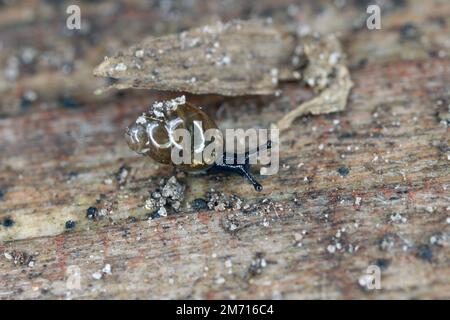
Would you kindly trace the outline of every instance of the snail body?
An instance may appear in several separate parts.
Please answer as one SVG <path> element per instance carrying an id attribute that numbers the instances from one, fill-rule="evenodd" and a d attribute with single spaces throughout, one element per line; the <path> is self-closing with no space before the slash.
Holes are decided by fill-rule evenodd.
<path id="1" fill-rule="evenodd" d="M 181 96 L 177 98 L 163 102 L 156 102 L 147 114 L 143 114 L 131 125 L 126 129 L 125 138 L 130 148 L 139 154 L 147 156 L 160 163 L 167 164 L 173 164 L 178 168 L 184 171 L 195 172 L 205 171 L 212 172 L 223 171 L 234 172 L 247 178 L 258 192 L 262 187 L 249 172 L 249 157 L 259 151 L 246 152 L 244 156 L 245 162 L 238 165 L 237 161 L 238 155 L 230 156 L 223 152 L 204 152 L 208 147 L 223 146 L 222 135 L 214 135 L 214 140 L 210 141 L 208 131 L 219 131 L 215 122 L 202 110 L 186 102 L 185 97 Z M 173 152 L 174 148 L 190 155 L 192 161 L 177 163 L 173 162 Z M 177 135 L 178 129 L 182 129 L 189 134 L 183 137 Z M 271 147 L 270 141 L 264 147 L 268 149 Z"/>

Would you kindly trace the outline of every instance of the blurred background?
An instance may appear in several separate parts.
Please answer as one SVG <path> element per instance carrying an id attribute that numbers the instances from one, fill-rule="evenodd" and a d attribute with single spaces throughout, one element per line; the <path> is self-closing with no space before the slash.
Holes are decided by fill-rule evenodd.
<path id="1" fill-rule="evenodd" d="M 146 37 L 173 33 L 221 20 L 260 18 L 266 18 L 299 30 L 312 30 L 325 33 L 336 32 L 342 40 L 350 58 L 350 65 L 356 67 L 363 64 L 405 59 L 442 58 L 448 56 L 450 48 L 448 2 L 443 0 L 425 2 L 419 1 L 392 1 L 388 0 L 370 1 L 337 0 L 333 1 L 207 1 L 197 0 L 175 1 L 25 1 L 3 0 L 0 4 L 0 115 L 5 116 L 38 109 L 73 108 L 111 98 L 111 96 L 93 96 L 92 91 L 103 85 L 102 80 L 92 78 L 92 70 L 102 59 L 139 42 Z M 366 10 L 369 4 L 379 4 L 382 14 L 382 31 L 368 30 L 366 26 L 367 15 Z M 81 8 L 81 30 L 69 30 L 66 26 L 66 21 L 70 15 L 66 11 L 69 6 L 75 4 Z"/>

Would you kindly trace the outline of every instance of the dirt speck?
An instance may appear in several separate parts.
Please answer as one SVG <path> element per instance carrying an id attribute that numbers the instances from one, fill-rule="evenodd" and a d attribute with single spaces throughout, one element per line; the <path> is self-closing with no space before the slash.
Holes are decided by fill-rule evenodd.
<path id="1" fill-rule="evenodd" d="M 121 166 L 115 175 L 115 177 L 117 181 L 120 186 L 125 184 L 129 175 L 131 168 L 125 164 Z"/>
<path id="2" fill-rule="evenodd" d="M 350 170 L 348 167 L 343 166 L 343 167 L 338 168 L 338 172 L 342 177 L 346 177 L 349 174 Z"/>
<path id="3" fill-rule="evenodd" d="M 74 228 L 75 228 L 76 224 L 76 222 L 72 220 L 69 220 L 65 222 L 65 229 L 70 230 Z"/>
<path id="4" fill-rule="evenodd" d="M 98 210 L 96 207 L 89 207 L 86 212 L 86 217 L 89 219 L 93 220 L 97 219 L 99 215 L 99 211 Z"/>
<path id="5" fill-rule="evenodd" d="M 24 251 L 20 251 L 14 250 L 12 251 L 5 251 L 4 253 L 4 257 L 8 260 L 12 262 L 16 266 L 26 266 L 33 267 L 35 263 L 35 255 L 31 254 L 29 254 Z"/>
<path id="6" fill-rule="evenodd" d="M 265 254 L 262 252 L 257 252 L 254 257 L 247 271 L 247 278 L 251 278 L 256 276 L 262 273 L 264 269 L 267 265 L 267 262 L 265 258 Z"/>
<path id="7" fill-rule="evenodd" d="M 202 198 L 198 198 L 193 200 L 191 205 L 192 207 L 195 211 L 199 211 L 204 210 L 208 208 L 208 202 L 204 199 Z"/>
<path id="8" fill-rule="evenodd" d="M 2 224 L 4 227 L 9 228 L 13 226 L 14 226 L 15 222 L 11 217 L 7 217 L 3 219 Z"/>
<path id="9" fill-rule="evenodd" d="M 432 262 L 431 261 L 433 257 L 433 253 L 432 250 L 430 246 L 426 244 L 421 244 L 423 245 L 419 245 L 417 249 L 417 254 L 420 259 L 428 262 Z"/>
<path id="10" fill-rule="evenodd" d="M 234 210 L 240 210 L 243 202 L 241 198 L 233 194 L 227 196 L 225 193 L 221 192 L 212 189 L 206 194 L 208 208 L 212 210 L 213 209 L 216 211 L 224 211 L 228 209 L 229 211 Z"/>
<path id="11" fill-rule="evenodd" d="M 166 216 L 171 212 L 180 212 L 181 204 L 184 199 L 185 185 L 180 182 L 174 175 L 168 179 L 161 179 L 159 185 L 157 189 L 150 193 L 150 197 L 146 200 L 145 205 L 145 209 L 152 212 L 151 218 L 153 219 L 162 216 Z"/>
<path id="12" fill-rule="evenodd" d="M 397 237 L 395 234 L 391 233 L 387 233 L 380 239 L 379 244 L 379 246 L 380 250 L 385 251 L 389 251 L 393 250 L 396 243 Z"/>

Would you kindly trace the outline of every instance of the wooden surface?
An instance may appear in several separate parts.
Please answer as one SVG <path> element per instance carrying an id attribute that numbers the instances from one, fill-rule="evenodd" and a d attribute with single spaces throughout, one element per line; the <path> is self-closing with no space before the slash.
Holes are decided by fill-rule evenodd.
<path id="1" fill-rule="evenodd" d="M 450 4 L 446 1 L 403 1 L 398 6 L 388 2 L 382 9 L 382 30 L 369 31 L 365 27 L 365 2 L 350 1 L 342 8 L 327 2 L 298 3 L 262 1 L 229 5 L 206 1 L 173 4 L 171 9 L 153 2 L 147 6 L 131 0 L 120 5 L 81 2 L 83 32 L 64 32 L 65 4 L 55 7 L 45 1 L 0 6 L 0 70 L 18 71 L 16 79 L 0 77 L 0 261 L 0 299 L 177 298 L 270 298 L 295 299 L 450 298 L 449 210 L 450 193 L 448 109 L 450 102 Z M 149 221 L 143 206 L 149 192 L 156 188 L 160 179 L 174 174 L 172 169 L 132 154 L 123 140 L 124 128 L 153 101 L 175 96 L 168 92 L 132 91 L 96 96 L 92 92 L 103 83 L 91 76 L 92 69 L 104 57 L 149 35 L 160 35 L 208 23 L 216 19 L 262 17 L 283 23 L 299 22 L 321 32 L 338 32 L 349 57 L 353 87 L 346 112 L 298 119 L 281 137 L 279 174 L 260 178 L 265 190 L 258 194 L 238 176 L 188 176 L 181 181 L 186 184 L 186 199 L 181 213 Z M 203 105 L 222 127 L 264 127 L 283 116 L 301 101 L 310 99 L 313 94 L 293 83 L 283 83 L 281 97 L 270 96 L 231 98 L 186 95 L 191 102 Z M 188 206 L 194 198 L 205 198 L 209 188 L 243 199 L 241 209 L 219 212 L 212 210 L 195 211 Z M 369 264 L 381 267 L 381 290 L 365 290 L 360 282 Z M 80 289 L 67 288 L 67 279 L 75 266 L 81 273 Z M 105 210 L 107 216 L 95 221 L 86 218 L 86 210 L 92 206 Z M 123 164 L 131 169 L 125 181 L 115 179 Z M 24 48 L 35 48 L 37 56 L 26 64 L 31 53 Z M 75 220 L 75 229 L 65 230 L 65 222 Z M 112 274 L 97 275 L 109 263 Z M 30 101 L 29 89 L 37 94 L 36 101 Z"/>

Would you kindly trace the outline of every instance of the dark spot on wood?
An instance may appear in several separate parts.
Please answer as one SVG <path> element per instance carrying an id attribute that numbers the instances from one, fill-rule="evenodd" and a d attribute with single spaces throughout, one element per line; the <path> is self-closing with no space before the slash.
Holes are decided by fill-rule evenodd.
<path id="1" fill-rule="evenodd" d="M 367 58 L 363 58 L 361 59 L 357 62 L 357 66 L 358 68 L 362 68 L 366 67 L 368 63 L 368 59 Z"/>
<path id="2" fill-rule="evenodd" d="M 307 192 L 307 197 L 313 200 L 318 198 L 320 195 L 320 193 L 316 190 L 312 190 Z"/>
<path id="3" fill-rule="evenodd" d="M 125 164 L 121 166 L 115 175 L 115 177 L 119 185 L 124 185 L 126 182 L 130 172 L 131 168 Z"/>
<path id="4" fill-rule="evenodd" d="M 110 77 L 107 77 L 106 80 L 108 84 L 109 85 L 113 85 L 119 82 L 118 79 Z"/>
<path id="5" fill-rule="evenodd" d="M 236 235 L 239 232 L 251 226 L 253 224 L 250 222 L 246 221 L 242 221 L 239 219 L 235 217 L 228 217 L 227 215 L 227 217 L 221 220 L 221 226 L 225 232 L 226 232 L 232 235 Z"/>
<path id="6" fill-rule="evenodd" d="M 428 53 L 429 57 L 435 59 L 439 58 L 439 50 L 433 49 L 431 50 L 429 50 Z"/>
<path id="7" fill-rule="evenodd" d="M 160 218 L 160 213 L 159 215 L 158 211 L 155 211 L 148 216 L 152 219 L 156 219 Z"/>
<path id="8" fill-rule="evenodd" d="M 416 25 L 412 23 L 409 22 L 400 27 L 399 33 L 400 33 L 401 40 L 416 40 L 419 38 L 420 34 L 420 33 Z"/>
<path id="9" fill-rule="evenodd" d="M 96 219 L 98 216 L 98 209 L 95 207 L 89 207 L 86 212 L 86 217 L 89 219 Z"/>
<path id="10" fill-rule="evenodd" d="M 356 134 L 355 132 L 345 132 L 341 133 L 338 137 L 340 139 L 348 139 L 355 138 Z"/>
<path id="11" fill-rule="evenodd" d="M 348 167 L 342 167 L 338 168 L 338 173 L 343 177 L 347 176 L 349 174 L 350 170 Z"/>
<path id="12" fill-rule="evenodd" d="M 381 133 L 377 132 L 374 132 L 370 134 L 370 136 L 371 138 L 380 139 L 384 137 L 385 136 Z M 381 130 L 382 128 L 380 125 L 379 129 Z"/>
<path id="13" fill-rule="evenodd" d="M 63 108 L 72 109 L 76 109 L 82 106 L 81 105 L 80 103 L 79 103 L 73 98 L 65 96 L 61 96 L 63 97 L 59 97 L 59 103 Z"/>
<path id="14" fill-rule="evenodd" d="M 391 263 L 391 260 L 383 258 L 380 258 L 373 262 L 373 264 L 375 264 L 377 266 L 383 271 L 387 270 Z"/>
<path id="15" fill-rule="evenodd" d="M 4 198 L 5 192 L 1 190 L 0 191 L 0 200 L 1 202 Z"/>
<path id="16" fill-rule="evenodd" d="M 126 96 L 126 92 L 124 91 L 117 91 L 115 94 L 116 97 L 119 98 L 124 98 Z"/>
<path id="17" fill-rule="evenodd" d="M 129 216 L 126 220 L 128 221 L 126 222 L 133 223 L 137 222 L 137 218 L 133 216 Z"/>
<path id="18" fill-rule="evenodd" d="M 264 258 L 265 254 L 262 252 L 257 252 L 256 251 L 255 256 L 250 265 L 247 271 L 247 277 L 250 278 L 255 276 L 261 274 L 266 265 L 266 261 Z"/>
<path id="19" fill-rule="evenodd" d="M 448 144 L 442 143 L 440 145 L 439 143 L 436 147 L 440 152 L 442 154 L 446 153 L 450 151 L 450 146 L 446 145 Z"/>
<path id="20" fill-rule="evenodd" d="M 8 217 L 7 217 L 3 220 L 2 224 L 3 226 L 8 228 L 13 226 L 15 223 L 15 222 L 12 218 Z"/>
<path id="21" fill-rule="evenodd" d="M 201 198 L 198 198 L 192 201 L 192 207 L 195 211 L 199 211 L 207 209 L 207 202 L 206 200 Z"/>
<path id="22" fill-rule="evenodd" d="M 31 107 L 33 103 L 30 99 L 25 96 L 22 96 L 20 100 L 20 107 L 22 111 L 26 111 L 27 110 Z"/>
<path id="23" fill-rule="evenodd" d="M 42 276 L 42 272 L 31 272 L 27 274 L 27 278 L 30 280 L 36 279 Z"/>
<path id="24" fill-rule="evenodd" d="M 131 233 L 129 228 L 123 227 L 125 228 L 121 228 L 122 234 L 122 238 L 127 238 L 129 237 Z"/>
<path id="25" fill-rule="evenodd" d="M 69 172 L 67 175 L 69 178 L 70 179 L 78 177 L 79 173 L 77 172 L 71 171 L 73 172 Z"/>
<path id="26" fill-rule="evenodd" d="M 69 220 L 65 222 L 65 228 L 69 230 L 75 228 L 76 224 L 76 222 L 72 220 Z"/>
<path id="27" fill-rule="evenodd" d="M 400 198 L 397 194 L 396 195 L 392 195 L 389 199 L 390 201 L 399 200 Z"/>
<path id="28" fill-rule="evenodd" d="M 359 9 L 363 9 L 366 10 L 367 6 L 373 3 L 373 1 L 371 0 L 355 0 L 351 1 L 352 5 Z"/>
<path id="29" fill-rule="evenodd" d="M 299 193 L 295 193 L 295 195 L 292 200 L 292 201 L 295 206 L 295 207 L 299 208 L 303 207 L 303 204 L 301 198 L 298 194 Z"/>
<path id="30" fill-rule="evenodd" d="M 420 245 L 418 248 L 418 257 L 423 260 L 428 262 L 432 262 L 431 261 L 433 257 L 433 253 L 431 248 L 429 245 L 423 244 L 425 245 Z"/>

